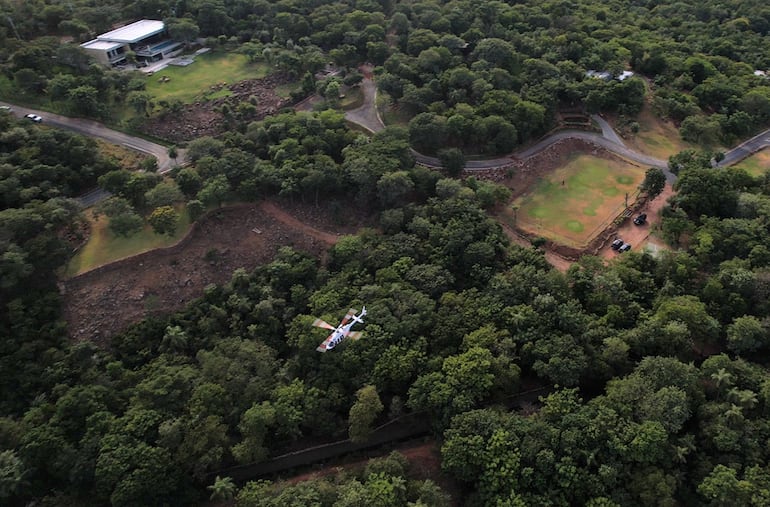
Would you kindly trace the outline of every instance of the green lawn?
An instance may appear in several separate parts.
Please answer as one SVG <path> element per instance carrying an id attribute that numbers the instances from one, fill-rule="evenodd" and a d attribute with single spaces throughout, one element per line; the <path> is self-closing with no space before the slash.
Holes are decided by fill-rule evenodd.
<path id="1" fill-rule="evenodd" d="M 170 66 L 147 77 L 146 90 L 152 95 L 156 102 L 160 100 L 178 100 L 185 103 L 206 99 L 225 96 L 229 93 L 224 87 L 220 87 L 221 83 L 232 84 L 244 80 L 264 77 L 269 72 L 269 67 L 263 63 L 250 63 L 245 55 L 234 53 L 209 52 L 195 57 L 195 62 L 185 67 Z M 163 78 L 170 78 L 166 82 Z"/>
<path id="2" fill-rule="evenodd" d="M 621 212 L 625 205 L 625 195 L 629 193 L 629 204 L 633 201 L 639 184 L 644 178 L 644 169 L 618 160 L 608 160 L 587 155 L 572 155 L 566 159 L 564 165 L 544 178 L 527 194 L 516 200 L 517 212 L 517 225 L 528 232 L 574 247 L 583 247 Z"/>
<path id="3" fill-rule="evenodd" d="M 380 112 L 383 121 L 386 126 L 392 125 L 407 126 L 412 117 L 408 112 L 402 109 L 394 109 L 392 106 L 392 99 L 385 93 L 379 93 L 377 97 L 377 106 Z"/>
<path id="4" fill-rule="evenodd" d="M 109 220 L 103 216 L 95 220 L 90 211 L 86 214 L 91 226 L 91 235 L 88 241 L 69 262 L 64 273 L 64 277 L 72 277 L 111 262 L 156 248 L 167 247 L 176 243 L 186 235 L 190 228 L 190 221 L 186 208 L 179 209 L 181 216 L 175 236 L 157 235 L 148 224 L 141 232 L 127 238 L 114 235 L 107 226 Z"/>
<path id="5" fill-rule="evenodd" d="M 648 106 L 645 106 L 636 120 L 640 127 L 638 132 L 632 138 L 627 140 L 628 146 L 641 152 L 664 160 L 671 156 L 694 146 L 681 139 L 677 128 L 673 123 L 662 120 L 654 115 Z"/>
<path id="6" fill-rule="evenodd" d="M 736 164 L 734 167 L 746 169 L 745 170 L 753 176 L 761 176 L 770 169 L 770 149 L 764 149 L 760 151 Z"/>

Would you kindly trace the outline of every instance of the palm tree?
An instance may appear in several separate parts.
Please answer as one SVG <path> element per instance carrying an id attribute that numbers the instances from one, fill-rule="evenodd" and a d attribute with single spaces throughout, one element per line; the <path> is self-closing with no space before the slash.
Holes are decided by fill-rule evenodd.
<path id="1" fill-rule="evenodd" d="M 518 204 L 512 204 L 510 207 L 513 213 L 513 221 L 515 227 L 517 224 L 517 217 L 518 211 L 520 207 Z"/>
<path id="2" fill-rule="evenodd" d="M 216 476 L 214 484 L 207 487 L 212 493 L 209 500 L 216 501 L 223 501 L 230 500 L 235 496 L 236 486 L 231 477 L 227 477 L 221 478 L 220 476 Z"/>
<path id="3" fill-rule="evenodd" d="M 725 368 L 721 368 L 716 372 L 711 375 L 711 379 L 714 380 L 719 391 L 720 396 L 721 394 L 721 390 L 723 386 L 729 387 L 732 386 L 733 375 L 725 370 Z"/>
<path id="4" fill-rule="evenodd" d="M 732 404 L 730 409 L 727 410 L 724 414 L 726 420 L 733 423 L 740 422 L 744 420 L 744 418 L 741 407 L 735 404 Z"/>
<path id="5" fill-rule="evenodd" d="M 168 155 L 175 163 L 176 165 L 176 160 L 178 156 L 178 151 L 177 146 L 173 145 L 168 148 Z"/>
<path id="6" fill-rule="evenodd" d="M 696 447 L 694 443 L 694 440 L 691 435 L 687 436 L 679 439 L 678 444 L 674 446 L 674 450 L 676 458 L 680 463 L 685 463 L 688 455 L 696 450 Z"/>
<path id="7" fill-rule="evenodd" d="M 749 410 L 755 407 L 758 402 L 757 394 L 752 391 L 748 390 L 743 390 L 739 392 L 738 399 L 739 404 L 743 407 Z"/>
<path id="8" fill-rule="evenodd" d="M 686 463 L 687 459 L 687 455 L 689 454 L 689 448 L 682 446 L 674 446 L 674 448 L 676 459 L 679 463 Z"/>
<path id="9" fill-rule="evenodd" d="M 167 326 L 159 348 L 161 352 L 182 352 L 187 346 L 188 338 L 184 330 L 178 325 Z"/>
<path id="10" fill-rule="evenodd" d="M 736 403 L 742 407 L 750 410 L 755 407 L 758 402 L 757 394 L 752 391 L 748 390 L 743 390 L 736 388 L 732 388 L 728 393 L 728 399 L 732 402 Z"/>

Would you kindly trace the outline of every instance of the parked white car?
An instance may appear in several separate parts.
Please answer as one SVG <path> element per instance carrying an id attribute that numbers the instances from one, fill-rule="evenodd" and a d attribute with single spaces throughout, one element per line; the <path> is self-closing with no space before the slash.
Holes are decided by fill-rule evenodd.
<path id="1" fill-rule="evenodd" d="M 36 123 L 38 123 L 42 122 L 42 117 L 41 117 L 38 115 L 31 113 L 27 114 L 24 117 Z"/>

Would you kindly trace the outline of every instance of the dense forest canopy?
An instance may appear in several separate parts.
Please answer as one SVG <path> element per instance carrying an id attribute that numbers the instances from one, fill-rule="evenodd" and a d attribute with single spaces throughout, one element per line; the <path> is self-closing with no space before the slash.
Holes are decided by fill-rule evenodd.
<path id="1" fill-rule="evenodd" d="M 41 505 L 185 505 L 234 496 L 236 485 L 210 476 L 230 466 L 262 461 L 276 452 L 332 438 L 364 439 L 374 424 L 411 412 L 427 413 L 442 447 L 443 469 L 460 483 L 466 505 L 767 505 L 770 500 L 769 450 L 770 358 L 770 176 L 711 167 L 711 155 L 689 150 L 671 158 L 678 173 L 675 196 L 664 210 L 661 231 L 673 250 L 627 254 L 611 264 L 586 256 L 563 274 L 550 267 L 539 249 L 514 246 L 486 211 L 508 200 L 507 188 L 471 178 L 461 181 L 415 165 L 410 146 L 429 152 L 445 147 L 504 153 L 550 129 L 557 109 L 575 107 L 634 116 L 649 97 L 658 113 L 681 123 L 682 136 L 703 144 L 731 143 L 769 124 L 770 82 L 753 71 L 770 69 L 770 9 L 762 2 L 520 2 L 290 2 L 203 0 L 112 2 L 0 1 L 6 23 L 0 29 L 0 58 L 7 85 L 69 102 L 75 113 L 98 117 L 120 102 L 123 92 L 141 92 L 137 78 L 95 66 L 61 36 L 81 41 L 130 19 L 161 17 L 181 39 L 196 34 L 265 59 L 299 77 L 329 59 L 344 66 L 374 62 L 378 87 L 411 118 L 408 128 L 390 127 L 370 137 L 350 130 L 339 111 L 284 112 L 188 143 L 191 166 L 172 172 L 171 178 L 117 168 L 88 139 L 0 116 L 0 500 L 18 506 L 34 500 Z M 83 217 L 72 198 L 97 183 L 115 195 L 100 206 L 116 234 L 129 233 L 142 217 L 183 199 L 196 209 L 271 196 L 318 206 L 320 195 L 345 195 L 327 204 L 339 211 L 351 206 L 371 214 L 375 226 L 339 239 L 324 262 L 288 247 L 251 273 L 239 268 L 223 286 L 210 286 L 181 312 L 139 321 L 103 347 L 68 341 L 54 273 L 69 257 Z M 332 487 L 322 480 L 303 487 L 252 481 L 237 492 L 237 505 L 447 505 L 446 494 L 429 481 L 409 481 L 401 458 L 393 456 Z M 319 356 L 311 324 L 317 316 L 332 322 L 349 307 L 363 304 L 368 310 L 365 338 Z M 529 412 L 510 412 L 503 402 L 527 380 L 554 390 Z M 617 74 L 628 68 L 637 74 L 625 80 L 588 78 L 588 69 Z"/>
<path id="2" fill-rule="evenodd" d="M 522 2 L 511 5 L 500 1 L 400 2 L 289 2 L 203 0 L 193 1 L 84 2 L 74 1 L 3 2 L 6 24 L 0 27 L 2 66 L 18 91 L 44 93 L 81 115 L 102 117 L 125 101 L 143 109 L 149 99 L 142 92 L 141 79 L 91 66 L 79 47 L 54 36 L 68 36 L 82 42 L 117 25 L 141 17 L 165 19 L 173 38 L 188 41 L 201 36 L 212 44 L 238 48 L 251 58 L 264 60 L 296 77 L 319 70 L 329 58 L 341 66 L 354 67 L 364 60 L 377 64 L 378 86 L 410 119 L 410 138 L 416 148 L 432 153 L 449 144 L 471 153 L 505 153 L 551 129 L 556 111 L 566 106 L 635 116 L 641 108 L 648 88 L 658 114 L 680 123 L 682 138 L 703 145 L 729 145 L 770 122 L 770 80 L 754 72 L 770 70 L 770 9 L 761 1 L 727 3 L 686 1 L 666 4 L 618 1 L 604 2 Z M 623 80 L 588 77 L 588 71 L 605 72 L 618 78 L 628 68 L 637 74 Z"/>

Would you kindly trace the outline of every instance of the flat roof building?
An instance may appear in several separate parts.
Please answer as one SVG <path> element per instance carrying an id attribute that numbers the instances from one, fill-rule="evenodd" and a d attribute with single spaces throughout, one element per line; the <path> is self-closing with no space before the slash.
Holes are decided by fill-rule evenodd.
<path id="1" fill-rule="evenodd" d="M 152 61 L 159 60 L 168 55 L 179 51 L 183 44 L 169 40 L 164 22 L 157 20 L 141 20 L 100 35 L 95 39 L 82 44 L 81 47 L 91 56 L 101 63 L 108 66 L 114 66 L 127 63 L 126 58 L 128 52 L 133 51 L 139 61 Z"/>
<path id="2" fill-rule="evenodd" d="M 119 28 L 98 36 L 96 40 L 101 40 L 126 43 L 127 44 L 134 44 L 155 35 L 165 32 L 165 25 L 163 21 L 153 20 L 141 20 Z"/>

